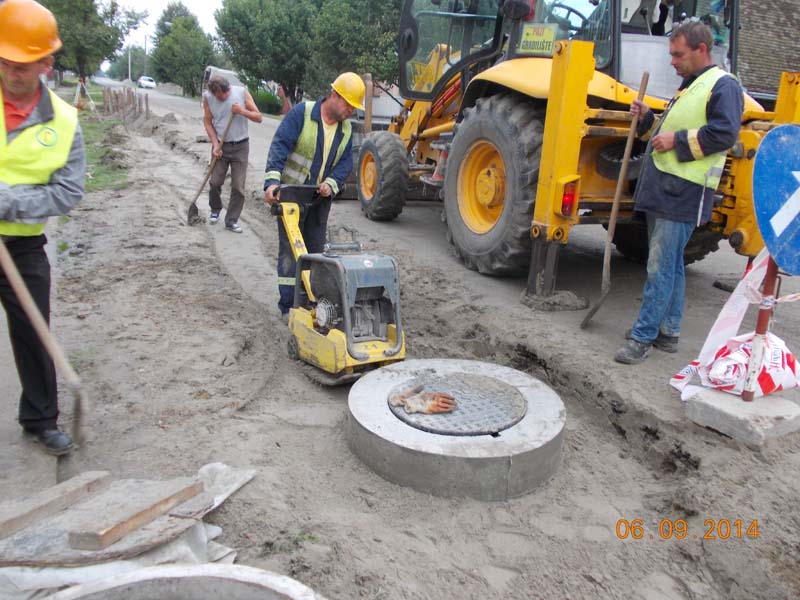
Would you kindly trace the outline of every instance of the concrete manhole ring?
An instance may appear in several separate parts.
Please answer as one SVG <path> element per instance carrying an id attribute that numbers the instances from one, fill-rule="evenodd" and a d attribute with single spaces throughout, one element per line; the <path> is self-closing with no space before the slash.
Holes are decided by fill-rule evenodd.
<path id="1" fill-rule="evenodd" d="M 381 476 L 393 482 L 436 495 L 452 497 L 466 496 L 484 500 L 503 500 L 526 494 L 537 488 L 557 470 L 561 460 L 566 414 L 562 401 L 551 388 L 534 377 L 511 368 L 479 361 L 440 359 L 410 360 L 369 372 L 352 386 L 348 401 L 347 437 L 350 448 L 364 463 Z M 490 435 L 444 435 L 419 429 L 392 413 L 387 400 L 391 391 L 412 386 L 416 380 L 427 382 L 461 380 L 475 382 L 481 378 L 490 378 L 512 388 L 525 401 L 524 412 L 517 422 Z M 495 384 L 495 390 L 505 390 L 503 386 Z"/>
<path id="2" fill-rule="evenodd" d="M 392 389 L 386 398 L 388 403 L 392 395 L 410 387 L 422 387 L 422 391 L 440 392 L 449 394 L 455 398 L 458 404 L 454 412 L 439 414 L 407 413 L 403 407 L 389 404 L 389 408 L 396 417 L 413 427 L 432 433 L 463 436 L 495 434 L 516 424 L 526 415 L 527 403 L 517 388 L 493 377 L 466 373 L 453 373 L 443 376 L 423 375 Z"/>

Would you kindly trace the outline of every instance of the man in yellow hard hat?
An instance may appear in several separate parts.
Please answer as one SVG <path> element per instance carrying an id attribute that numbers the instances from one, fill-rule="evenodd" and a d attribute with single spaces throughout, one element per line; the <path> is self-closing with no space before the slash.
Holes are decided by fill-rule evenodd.
<path id="1" fill-rule="evenodd" d="M 266 203 L 272 204 L 278 201 L 277 191 L 280 184 L 305 184 L 316 185 L 323 200 L 301 214 L 300 229 L 309 253 L 322 252 L 325 241 L 327 222 L 332 199 L 340 190 L 352 169 L 352 129 L 348 119 L 356 109 L 364 109 L 365 83 L 356 73 L 346 72 L 338 76 L 332 84 L 330 93 L 318 102 L 300 102 L 287 113 L 275 134 L 268 153 L 264 186 Z M 290 244 L 283 227 L 278 223 L 279 238 L 278 281 L 280 298 L 278 307 L 285 321 L 294 301 L 295 263 Z"/>
<path id="2" fill-rule="evenodd" d="M 53 67 L 53 54 L 62 46 L 52 12 L 33 0 L 6 0 L 0 4 L 0 96 L 4 108 L 0 122 L 0 235 L 42 315 L 49 321 L 50 267 L 44 248 L 46 241 L 44 230 L 47 217 L 67 214 L 84 196 L 85 159 L 82 136 L 76 110 L 49 90 L 40 79 Z M 0 269 L 0 300 L 6 312 L 10 337 L 22 391 L 19 404 L 19 421 L 26 432 L 33 435 L 51 454 L 60 455 L 72 451 L 73 441 L 57 428 L 58 408 L 56 377 L 53 362 L 24 312 L 5 272 Z"/>

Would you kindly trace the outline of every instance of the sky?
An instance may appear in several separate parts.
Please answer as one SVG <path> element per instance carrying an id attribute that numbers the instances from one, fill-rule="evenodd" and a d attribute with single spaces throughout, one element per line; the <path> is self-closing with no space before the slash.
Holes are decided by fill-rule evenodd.
<path id="1" fill-rule="evenodd" d="M 145 37 L 147 37 L 147 46 L 151 45 L 156 23 L 171 0 L 119 0 L 120 6 L 138 11 L 148 10 L 149 18 L 137 29 L 131 32 L 125 41 L 125 45 L 129 43 L 143 47 L 145 43 Z M 222 0 L 181 0 L 184 5 L 197 17 L 201 27 L 205 32 L 215 36 L 216 22 L 214 16 L 214 12 L 222 7 Z"/>

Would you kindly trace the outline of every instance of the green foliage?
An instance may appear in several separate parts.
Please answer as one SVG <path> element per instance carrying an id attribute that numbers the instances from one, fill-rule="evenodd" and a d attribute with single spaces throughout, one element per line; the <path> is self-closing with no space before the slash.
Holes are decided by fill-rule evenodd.
<path id="1" fill-rule="evenodd" d="M 254 100 L 260 111 L 265 113 L 277 115 L 281 113 L 282 107 L 282 100 L 277 95 L 265 90 L 261 89 L 252 94 Z"/>
<path id="2" fill-rule="evenodd" d="M 56 15 L 59 28 L 59 35 L 63 43 L 63 47 L 56 57 L 57 68 L 74 70 L 82 78 L 96 71 L 104 60 L 112 59 L 121 47 L 125 36 L 147 16 L 146 12 L 138 12 L 121 8 L 117 1 L 99 2 L 92 0 L 39 0 Z"/>
<path id="3" fill-rule="evenodd" d="M 181 1 L 174 1 L 169 3 L 162 13 L 157 22 L 153 39 L 153 47 L 158 48 L 162 42 L 171 32 L 172 25 L 179 18 L 188 19 L 191 23 L 190 27 L 198 29 L 201 29 L 197 18 Z M 156 60 L 154 67 L 155 78 L 160 81 L 173 81 L 173 74 L 168 71 L 168 65 Z"/>
<path id="4" fill-rule="evenodd" d="M 326 92 L 337 75 L 344 71 L 353 71 L 361 74 L 371 72 L 375 80 L 392 83 L 397 79 L 398 68 L 396 51 L 401 0 L 324 0 L 318 17 L 314 22 L 311 41 L 312 53 L 303 84 L 311 96 L 319 96 Z"/>
<path id="5" fill-rule="evenodd" d="M 216 12 L 217 28 L 221 44 L 237 70 L 244 75 L 250 88 L 255 89 L 261 80 L 274 80 L 283 86 L 292 101 L 296 102 L 302 98 L 301 85 L 313 50 L 309 33 L 317 15 L 316 0 L 223 0 L 222 8 Z"/>
<path id="6" fill-rule="evenodd" d="M 194 96 L 199 93 L 205 67 L 213 62 L 214 52 L 210 37 L 202 31 L 195 17 L 178 16 L 173 19 L 166 35 L 156 40 L 157 44 L 153 52 L 153 60 L 156 66 L 156 73 L 160 79 L 171 81 L 181 86 L 184 95 Z"/>
<path id="7" fill-rule="evenodd" d="M 131 70 L 131 80 L 135 82 L 143 74 L 146 60 L 143 48 L 139 46 L 125 46 L 122 50 L 111 64 L 107 72 L 108 77 L 119 80 L 125 80 L 128 76 L 128 52 L 131 52 L 130 62 Z"/>

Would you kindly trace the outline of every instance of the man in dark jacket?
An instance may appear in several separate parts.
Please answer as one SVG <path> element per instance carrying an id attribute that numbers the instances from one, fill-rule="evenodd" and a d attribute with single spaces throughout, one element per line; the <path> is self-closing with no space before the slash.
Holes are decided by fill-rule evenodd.
<path id="1" fill-rule="evenodd" d="M 296 184 L 317 185 L 322 201 L 302 212 L 299 226 L 309 253 L 322 252 L 325 241 L 327 222 L 332 199 L 341 189 L 352 168 L 352 130 L 348 119 L 356 108 L 363 109 L 365 85 L 356 73 L 346 72 L 337 77 L 328 96 L 317 102 L 303 102 L 292 108 L 284 118 L 275 135 L 269 149 L 264 186 L 266 203 L 272 204 L 278 201 L 279 184 Z M 295 262 L 287 236 L 279 221 L 279 251 L 278 262 L 279 308 L 284 321 L 288 320 L 288 313 L 294 302 Z"/>
<path id="2" fill-rule="evenodd" d="M 653 114 L 645 104 L 636 100 L 631 107 L 631 114 L 642 116 L 638 133 L 643 137 L 651 135 L 649 150 L 635 193 L 636 209 L 646 214 L 649 233 L 649 252 L 646 281 L 638 319 L 626 336 L 629 340 L 615 354 L 615 361 L 627 364 L 637 364 L 645 359 L 653 346 L 665 352 L 676 352 L 684 303 L 685 279 L 683 252 L 695 227 L 710 221 L 714 194 L 722 174 L 727 150 L 734 145 L 738 137 L 743 109 L 743 92 L 736 79 L 714 65 L 711 55 L 714 39 L 711 29 L 699 22 L 691 20 L 673 30 L 670 41 L 671 64 L 683 78 L 680 88 L 657 123 Z"/>

